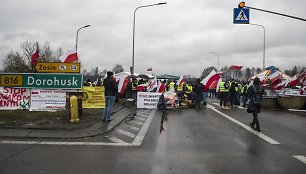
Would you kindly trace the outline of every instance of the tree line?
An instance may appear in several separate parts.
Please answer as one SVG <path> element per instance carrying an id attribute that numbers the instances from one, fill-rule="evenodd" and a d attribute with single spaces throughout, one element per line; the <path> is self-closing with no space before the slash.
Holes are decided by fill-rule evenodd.
<path id="1" fill-rule="evenodd" d="M 3 64 L 1 72 L 12 73 L 29 73 L 34 71 L 33 65 L 31 63 L 31 58 L 34 52 L 38 49 L 39 53 L 39 58 L 37 62 L 60 62 L 62 61 L 58 58 L 63 55 L 63 50 L 61 47 L 56 49 L 51 49 L 50 43 L 46 41 L 42 44 L 35 42 L 30 42 L 26 41 L 22 43 L 21 42 L 19 50 L 13 51 L 9 51 L 6 55 L 2 60 Z M 255 67 L 250 68 L 248 67 L 242 69 L 242 70 L 238 71 L 230 69 L 228 66 L 225 66 L 220 69 L 221 72 L 225 72 L 222 77 L 228 78 L 232 78 L 234 77 L 242 80 L 246 80 L 255 75 L 260 73 L 262 71 L 261 68 Z M 123 72 L 124 70 L 123 66 L 119 64 L 115 64 L 113 68 L 109 70 L 107 69 L 100 70 L 96 67 L 89 70 L 83 68 L 81 72 L 85 77 L 89 77 L 96 78 L 104 77 L 107 71 L 111 71 L 115 73 Z M 293 76 L 306 71 L 306 66 L 299 67 L 295 66 L 290 69 L 287 69 L 283 71 L 286 75 Z M 201 74 L 200 79 L 205 78 L 213 69 L 217 71 L 216 67 L 210 67 L 204 68 Z M 191 75 L 186 74 L 185 77 L 191 77 Z"/>

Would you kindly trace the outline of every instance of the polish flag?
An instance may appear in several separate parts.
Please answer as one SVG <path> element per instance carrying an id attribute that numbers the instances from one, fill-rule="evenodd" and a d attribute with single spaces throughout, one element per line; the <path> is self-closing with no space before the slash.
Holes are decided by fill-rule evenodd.
<path id="1" fill-rule="evenodd" d="M 240 69 L 244 66 L 242 65 L 231 65 L 230 68 L 231 69 L 238 70 L 242 70 Z"/>
<path id="2" fill-rule="evenodd" d="M 298 85 L 299 79 L 299 75 L 294 75 L 296 76 L 293 76 L 288 85 L 289 86 L 294 86 Z"/>
<path id="3" fill-rule="evenodd" d="M 63 55 L 59 58 L 62 62 L 73 62 L 78 60 L 78 56 L 75 48 L 71 50 L 69 50 Z"/>
<path id="4" fill-rule="evenodd" d="M 271 74 L 267 77 L 270 81 L 271 82 L 270 85 L 271 87 L 275 86 L 280 83 L 281 83 L 281 74 L 280 73 L 276 71 L 277 72 L 275 72 Z"/>
<path id="5" fill-rule="evenodd" d="M 118 84 L 118 91 L 120 94 L 124 94 L 124 92 L 129 82 L 130 81 L 126 78 L 125 77 L 123 74 L 122 76 L 116 77 L 116 80 Z M 118 78 L 118 82 L 117 80 Z"/>
<path id="6" fill-rule="evenodd" d="M 185 82 L 186 81 L 182 75 L 177 82 L 176 84 L 179 85 L 181 83 Z"/>
<path id="7" fill-rule="evenodd" d="M 201 83 L 208 87 L 210 87 L 215 81 L 219 81 L 220 77 L 219 73 L 218 75 L 217 72 L 214 70 L 212 70 L 208 76 L 203 79 Z"/>
<path id="8" fill-rule="evenodd" d="M 282 88 L 288 86 L 286 84 L 290 83 L 289 82 L 289 80 L 285 80 L 280 83 L 276 85 L 276 90 L 281 90 Z"/>
<path id="9" fill-rule="evenodd" d="M 219 93 L 220 93 L 220 88 L 219 85 L 221 81 L 222 83 L 222 80 L 223 79 L 219 78 L 216 88 L 216 92 Z"/>
<path id="10" fill-rule="evenodd" d="M 156 76 L 150 83 L 148 87 L 147 86 L 147 91 L 150 92 L 154 90 L 154 88 L 155 88 L 159 87 L 157 85 L 157 81 Z"/>
<path id="11" fill-rule="evenodd" d="M 162 82 L 158 82 L 160 83 L 158 85 L 160 86 L 156 89 L 158 89 L 157 92 L 159 93 L 163 93 L 165 91 L 166 87 L 166 83 L 162 84 Z"/>
<path id="12" fill-rule="evenodd" d="M 37 63 L 37 60 L 39 57 L 38 45 L 37 44 L 37 49 L 36 50 L 32 56 L 31 59 L 32 57 L 31 64 L 34 65 Z"/>

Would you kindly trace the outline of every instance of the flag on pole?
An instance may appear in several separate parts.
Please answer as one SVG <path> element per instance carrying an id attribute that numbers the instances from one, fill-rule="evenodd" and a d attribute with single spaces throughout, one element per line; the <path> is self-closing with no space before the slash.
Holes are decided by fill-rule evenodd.
<path id="1" fill-rule="evenodd" d="M 244 66 L 242 65 L 231 65 L 230 68 L 231 69 L 238 70 L 242 70 L 240 69 Z"/>
<path id="2" fill-rule="evenodd" d="M 78 60 L 78 56 L 75 48 L 70 50 L 69 50 L 63 55 L 59 58 L 62 62 L 73 62 Z"/>
<path id="3" fill-rule="evenodd" d="M 156 76 L 150 83 L 147 88 L 147 91 L 150 92 L 154 90 L 154 89 L 158 87 L 157 82 Z"/>
<path id="4" fill-rule="evenodd" d="M 124 92 L 129 82 L 129 81 L 127 78 L 126 79 L 124 75 L 120 75 L 122 76 L 118 76 L 118 78 L 116 77 L 117 84 L 118 82 L 118 91 L 120 94 L 124 94 Z M 117 78 L 119 80 L 117 82 L 117 80 Z"/>
<path id="5" fill-rule="evenodd" d="M 37 63 L 37 59 L 39 58 L 38 43 L 37 46 L 37 47 L 35 52 L 33 53 L 31 59 L 32 57 L 31 64 L 34 65 Z"/>
<path id="6" fill-rule="evenodd" d="M 218 81 L 220 79 L 220 75 L 216 73 L 218 72 L 214 71 L 216 70 L 212 70 L 208 76 L 203 79 L 201 83 L 205 85 L 206 87 L 210 87 L 212 84 L 213 83 L 216 81 Z"/>
<path id="7" fill-rule="evenodd" d="M 176 85 L 179 86 L 181 82 L 182 83 L 186 81 L 182 75 L 177 82 Z"/>
<path id="8" fill-rule="evenodd" d="M 216 92 L 219 93 L 220 93 L 220 88 L 219 85 L 221 81 L 222 83 L 222 80 L 223 79 L 219 78 L 216 88 Z"/>

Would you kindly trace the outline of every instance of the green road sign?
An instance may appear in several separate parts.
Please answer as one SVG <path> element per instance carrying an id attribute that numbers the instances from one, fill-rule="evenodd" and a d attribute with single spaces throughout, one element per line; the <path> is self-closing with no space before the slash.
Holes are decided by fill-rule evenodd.
<path id="1" fill-rule="evenodd" d="M 0 86 L 14 87 L 27 88 L 35 88 L 56 89 L 81 89 L 82 87 L 83 79 L 83 75 L 81 74 L 53 74 L 41 73 L 37 74 L 33 73 L 26 73 L 22 74 L 0 74 Z"/>

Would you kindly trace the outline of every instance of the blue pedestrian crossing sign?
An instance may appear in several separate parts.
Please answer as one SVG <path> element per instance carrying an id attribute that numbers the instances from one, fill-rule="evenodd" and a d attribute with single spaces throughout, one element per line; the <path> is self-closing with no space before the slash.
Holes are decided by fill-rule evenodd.
<path id="1" fill-rule="evenodd" d="M 233 23 L 238 24 L 249 24 L 249 9 L 245 8 L 234 8 Z"/>

